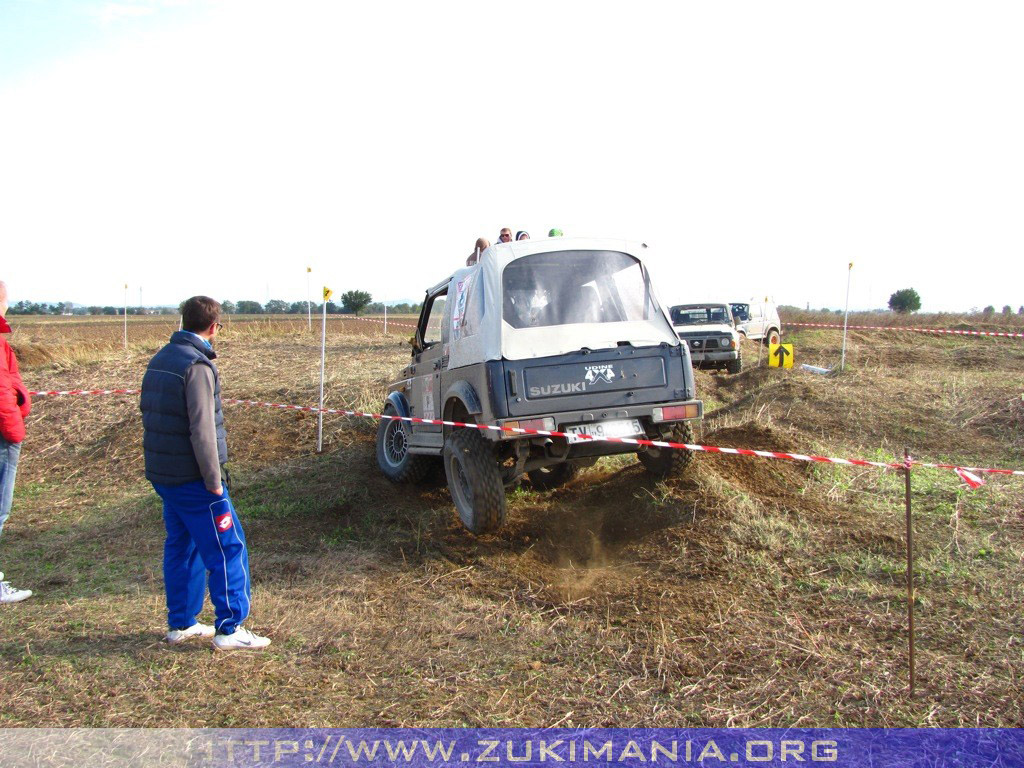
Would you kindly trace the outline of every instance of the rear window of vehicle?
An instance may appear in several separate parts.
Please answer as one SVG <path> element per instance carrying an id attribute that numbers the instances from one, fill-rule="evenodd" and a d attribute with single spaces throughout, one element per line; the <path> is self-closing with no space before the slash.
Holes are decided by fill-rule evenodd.
<path id="1" fill-rule="evenodd" d="M 638 260 L 624 253 L 612 251 L 559 251 L 523 257 L 506 265 L 502 277 L 503 306 L 502 314 L 505 321 L 515 328 L 543 327 L 583 323 L 603 323 L 648 320 L 658 315 L 659 311 L 648 280 Z"/>

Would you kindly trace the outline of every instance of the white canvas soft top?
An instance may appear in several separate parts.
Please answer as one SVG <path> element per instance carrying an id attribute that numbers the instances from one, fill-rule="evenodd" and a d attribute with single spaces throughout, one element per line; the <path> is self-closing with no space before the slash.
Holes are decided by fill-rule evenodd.
<path id="1" fill-rule="evenodd" d="M 448 326 L 445 341 L 451 369 L 483 361 L 503 359 L 517 360 L 566 354 L 587 347 L 591 349 L 614 348 L 619 342 L 628 342 L 635 346 L 678 345 L 679 341 L 664 310 L 655 298 L 652 302 L 657 309 L 648 319 L 622 322 L 586 322 L 515 328 L 503 319 L 502 275 L 507 266 L 519 259 L 536 254 L 564 251 L 607 251 L 624 253 L 641 261 L 647 246 L 617 239 L 567 238 L 562 237 L 495 244 L 482 253 L 478 264 L 455 271 L 449 283 L 446 312 Z"/>

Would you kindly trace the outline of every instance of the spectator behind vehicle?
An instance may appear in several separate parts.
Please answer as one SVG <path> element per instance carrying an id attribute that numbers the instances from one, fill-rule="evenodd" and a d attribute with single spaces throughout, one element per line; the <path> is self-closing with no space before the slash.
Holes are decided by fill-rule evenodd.
<path id="1" fill-rule="evenodd" d="M 525 240 L 531 239 L 529 233 L 525 231 L 518 231 L 516 235 L 516 241 Z"/>
<path id="2" fill-rule="evenodd" d="M 499 235 L 498 242 L 504 243 L 508 243 L 512 241 L 512 233 L 511 229 L 506 227 L 501 229 Z"/>
<path id="3" fill-rule="evenodd" d="M 11 509 L 17 466 L 25 433 L 25 418 L 29 415 L 31 407 L 30 398 L 21 378 L 16 357 L 8 342 L 0 336 L 0 533 Z M 15 603 L 23 601 L 32 595 L 31 590 L 15 589 L 9 582 L 4 581 L 0 572 L 0 603 Z M 11 329 L 4 318 L 8 310 L 7 289 L 5 284 L 0 280 L 0 334 L 10 333 Z"/>
<path id="4" fill-rule="evenodd" d="M 474 252 L 467 258 L 466 266 L 471 266 L 477 263 L 481 255 L 486 249 L 490 247 L 490 242 L 485 238 L 481 237 L 477 239 Z"/>
<path id="5" fill-rule="evenodd" d="M 548 237 L 550 238 L 563 236 L 563 232 L 561 229 L 553 228 L 548 231 Z"/>

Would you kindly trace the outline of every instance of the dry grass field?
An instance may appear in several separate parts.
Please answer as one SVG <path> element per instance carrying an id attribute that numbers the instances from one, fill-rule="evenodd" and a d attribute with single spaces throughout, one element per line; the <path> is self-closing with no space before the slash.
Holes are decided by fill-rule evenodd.
<path id="1" fill-rule="evenodd" d="M 1024 726 L 1024 478 L 989 478 L 986 487 L 968 492 L 952 472 L 914 470 L 919 692 L 907 697 L 902 474 L 888 471 L 698 454 L 686 478 L 666 484 L 652 481 L 630 456 L 603 460 L 557 492 L 511 489 L 508 524 L 496 535 L 475 538 L 461 529 L 442 478 L 423 486 L 394 486 L 382 478 L 374 459 L 375 422 L 327 417 L 323 455 L 315 454 L 315 415 L 260 408 L 227 406 L 235 497 L 252 548 L 253 628 L 275 640 L 266 654 L 215 654 L 207 644 L 165 647 L 161 563 L 163 533 L 159 501 L 143 478 L 136 397 L 39 398 L 30 419 L 13 511 L 0 544 L 0 566 L 14 583 L 37 591 L 32 600 L 0 610 L 0 725 L 5 726 L 859 726 Z M 1024 468 L 1024 341 L 853 332 L 845 375 L 833 377 L 755 367 L 757 348 L 745 347 L 747 370 L 734 377 L 700 372 L 697 386 L 709 412 L 697 438 L 707 444 L 892 460 L 906 446 L 922 460 Z M 11 318 L 26 381 L 32 389 L 138 387 L 146 360 L 177 324 L 166 318 L 130 318 L 128 352 L 123 351 L 118 319 Z M 315 404 L 320 338 L 297 319 L 232 319 L 218 347 L 226 397 Z M 402 336 L 366 321 L 332 320 L 328 342 L 327 406 L 379 410 L 384 389 L 410 354 Z M 798 362 L 830 365 L 838 361 L 840 335 L 828 329 L 786 332 Z"/>

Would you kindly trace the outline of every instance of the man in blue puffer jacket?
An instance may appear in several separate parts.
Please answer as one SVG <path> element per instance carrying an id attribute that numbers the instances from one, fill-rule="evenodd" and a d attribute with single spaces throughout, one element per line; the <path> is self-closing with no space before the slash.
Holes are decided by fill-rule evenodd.
<path id="1" fill-rule="evenodd" d="M 207 296 L 195 296 L 182 305 L 182 327 L 150 361 L 142 382 L 141 406 L 144 431 L 143 443 L 146 476 L 162 499 L 166 534 L 163 566 L 169 625 L 166 641 L 172 646 L 193 637 L 211 638 L 215 648 L 222 650 L 265 648 L 271 641 L 242 627 L 250 611 L 250 584 L 247 546 L 242 528 L 229 496 L 226 466 L 228 455 L 216 358 L 211 342 L 220 329 L 220 304 Z M 198 622 L 207 584 L 217 619 L 212 627 Z"/>

